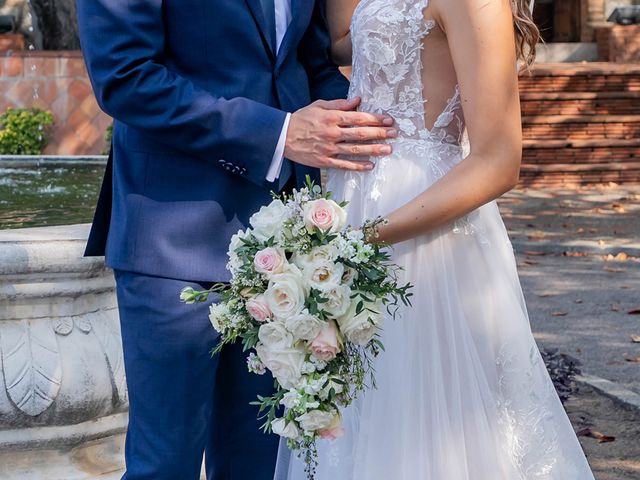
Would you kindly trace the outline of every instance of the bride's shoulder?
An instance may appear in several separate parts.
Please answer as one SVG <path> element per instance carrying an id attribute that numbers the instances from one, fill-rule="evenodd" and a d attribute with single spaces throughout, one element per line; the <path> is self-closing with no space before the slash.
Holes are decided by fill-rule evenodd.
<path id="1" fill-rule="evenodd" d="M 508 8 L 510 11 L 510 0 L 429 0 L 425 14 L 430 16 L 441 26 L 446 26 L 447 22 L 451 22 L 454 18 L 458 21 L 465 20 L 473 23 L 474 18 L 484 15 L 489 10 L 494 12 L 498 9 Z"/>

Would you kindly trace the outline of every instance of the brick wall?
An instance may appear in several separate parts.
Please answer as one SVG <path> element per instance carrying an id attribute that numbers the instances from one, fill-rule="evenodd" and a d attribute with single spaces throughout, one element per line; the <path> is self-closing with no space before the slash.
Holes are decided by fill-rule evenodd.
<path id="1" fill-rule="evenodd" d="M 106 148 L 104 137 L 107 126 L 111 123 L 111 119 L 99 109 L 92 90 L 80 52 L 15 52 L 0 56 L 0 112 L 4 112 L 8 107 L 34 107 L 49 110 L 54 114 L 55 124 L 50 142 L 45 151 L 46 154 L 61 155 L 81 155 L 102 153 Z"/>
<path id="2" fill-rule="evenodd" d="M 528 185 L 584 184 L 613 182 L 635 184 L 640 184 L 640 112 L 638 108 L 640 100 L 640 64 L 604 63 L 587 63 L 583 64 L 551 64 L 534 66 L 529 74 L 522 75 L 520 81 L 523 121 L 524 151 L 521 172 L 521 184 Z"/>
<path id="3" fill-rule="evenodd" d="M 607 24 L 605 25 L 596 27 L 596 40 L 598 48 L 599 60 L 619 63 L 640 61 L 640 25 L 625 25 Z"/>

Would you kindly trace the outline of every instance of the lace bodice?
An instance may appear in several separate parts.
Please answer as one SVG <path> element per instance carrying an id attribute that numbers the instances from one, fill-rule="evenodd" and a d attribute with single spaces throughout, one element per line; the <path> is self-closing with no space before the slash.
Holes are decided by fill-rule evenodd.
<path id="1" fill-rule="evenodd" d="M 454 95 L 446 101 L 446 106 L 429 129 L 425 123 L 425 102 L 432 100 L 428 98 L 428 86 L 423 89 L 422 60 L 421 55 L 423 48 L 428 48 L 424 38 L 437 26 L 434 21 L 425 19 L 424 12 L 429 0 L 362 0 L 354 12 L 351 27 L 351 34 L 354 53 L 350 97 L 360 96 L 362 100 L 361 110 L 389 114 L 395 118 L 400 131 L 400 137 L 421 140 L 436 140 L 452 144 L 459 144 L 465 128 L 457 85 L 450 85 Z"/>

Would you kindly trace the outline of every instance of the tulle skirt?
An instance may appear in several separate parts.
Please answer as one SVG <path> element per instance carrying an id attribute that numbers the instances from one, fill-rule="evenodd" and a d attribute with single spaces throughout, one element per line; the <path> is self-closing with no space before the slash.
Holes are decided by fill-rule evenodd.
<path id="1" fill-rule="evenodd" d="M 393 259 L 404 268 L 402 281 L 413 283 L 412 308 L 403 308 L 397 320 L 386 319 L 381 337 L 386 349 L 376 360 L 377 389 L 369 391 L 344 413 L 346 435 L 337 441 L 320 441 L 317 480 L 588 480 L 594 479 L 571 425 L 560 402 L 532 336 L 517 272 L 512 246 L 495 202 L 491 202 L 449 227 L 395 246 Z M 464 156 L 459 146 L 408 140 L 396 141 L 393 155 L 383 160 L 372 173 L 360 174 L 331 171 L 327 188 L 338 198 L 348 200 L 351 223 L 392 212 L 438 180 Z M 305 480 L 304 464 L 294 456 L 286 470 L 289 480 Z"/>

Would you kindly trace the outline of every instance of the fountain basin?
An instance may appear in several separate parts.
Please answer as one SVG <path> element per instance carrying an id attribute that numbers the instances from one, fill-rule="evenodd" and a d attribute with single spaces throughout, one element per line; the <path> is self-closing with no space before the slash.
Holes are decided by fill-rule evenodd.
<path id="1" fill-rule="evenodd" d="M 101 156 L 67 157 L 53 156 L 0 156 L 0 229 L 9 229 L 53 225 L 79 224 L 91 221 L 101 184 L 107 157 Z"/>
<path id="2" fill-rule="evenodd" d="M 119 323 L 112 272 L 104 266 L 103 258 L 86 258 L 82 256 L 89 228 L 88 224 L 0 231 L 0 403 L 0 478 L 89 479 L 121 467 L 121 437 L 126 428 L 128 405 Z M 79 448 L 103 459 L 104 468 L 91 472 L 84 471 L 73 458 Z M 50 462 L 41 462 L 43 471 L 37 471 L 38 462 L 31 461 L 43 455 L 52 457 Z M 106 451 L 111 452 L 112 461 L 105 461 Z M 87 449 L 88 442 L 97 442 L 96 446 Z M 50 475 L 52 471 L 61 472 L 59 477 Z"/>

